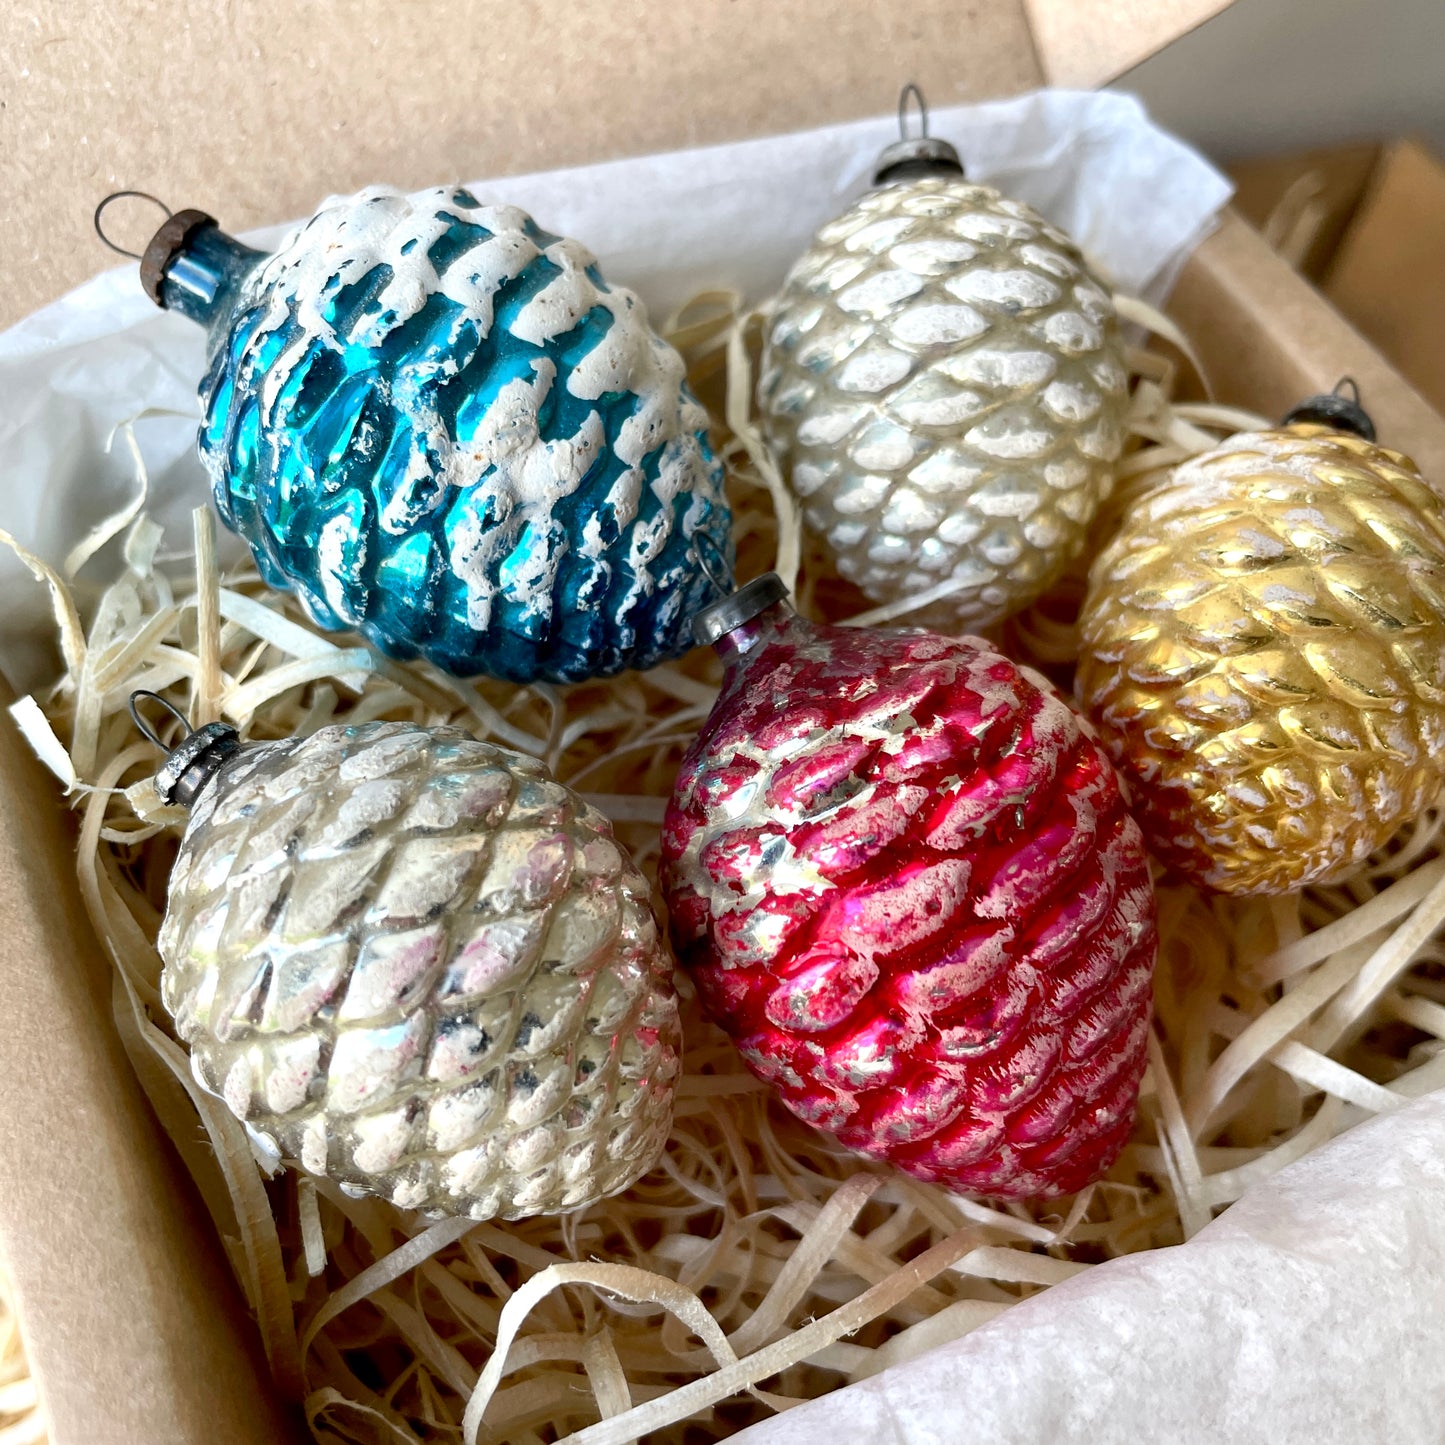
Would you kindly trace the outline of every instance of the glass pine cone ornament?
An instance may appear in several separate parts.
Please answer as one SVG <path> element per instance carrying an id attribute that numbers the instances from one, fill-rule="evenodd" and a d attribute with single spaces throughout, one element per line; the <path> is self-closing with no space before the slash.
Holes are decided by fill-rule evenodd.
<path id="1" fill-rule="evenodd" d="M 954 147 L 926 135 L 890 146 L 881 156 L 873 189 L 822 229 L 788 275 L 771 315 L 757 391 L 763 429 L 799 500 L 806 523 L 826 544 L 840 573 L 879 604 L 927 597 L 908 619 L 948 631 L 987 625 L 1035 600 L 1084 545 L 1091 519 L 1110 489 L 1122 443 L 1128 379 L 1114 304 L 1070 240 L 1027 206 L 965 179 Z"/>
<path id="2" fill-rule="evenodd" d="M 1135 810 L 1157 857 L 1197 884 L 1233 894 L 1280 894 L 1343 876 L 1439 797 L 1445 773 L 1445 528 L 1440 499 L 1408 458 L 1375 443 L 1372 425 L 1356 403 L 1337 393 L 1304 403 L 1276 430 L 1240 434 L 1164 474 L 1130 506 L 1116 535 L 1095 561 L 1082 617 L 1077 693 L 1130 782 Z"/>
<path id="3" fill-rule="evenodd" d="M 752 1071 L 774 1086 L 791 1112 L 855 1150 L 956 1190 L 1010 1199 L 1070 1193 L 1101 1176 L 1126 1143 L 1145 1061 L 1157 936 L 1152 886 L 1139 830 L 1125 810 L 1114 770 L 1080 718 L 1043 682 L 980 641 L 919 632 L 818 627 L 795 615 L 771 575 L 705 611 L 699 622 L 726 662 L 725 682 L 715 708 L 684 762 L 664 821 L 662 876 L 676 947 L 709 1014 L 731 1035 Z"/>
<path id="4" fill-rule="evenodd" d="M 686 390 L 682 358 L 654 334 L 634 293 L 608 286 L 585 247 L 541 230 L 525 212 L 446 188 L 409 194 L 377 186 L 330 201 L 268 257 L 230 239 L 203 212 L 178 212 L 156 233 L 141 268 L 152 299 L 208 327 L 211 362 L 200 389 L 203 418 L 198 444 L 222 519 L 247 541 L 268 583 L 295 592 L 320 626 L 355 629 L 391 657 L 422 657 L 453 674 L 570 681 L 653 665 L 688 648 L 690 616 L 714 594 L 692 556 L 699 533 L 727 555 L 729 522 L 721 469 L 706 443 L 706 415 Z"/>
<path id="5" fill-rule="evenodd" d="M 162 998 L 202 1085 L 223 1099 L 264 1151 L 360 1194 L 431 1214 L 513 1219 L 576 1209 L 628 1186 L 656 1163 L 668 1135 L 682 1039 L 670 961 L 651 912 L 649 888 L 599 813 L 549 777 L 541 764 L 451 730 L 371 722 L 324 728 L 311 736 L 237 747 L 235 731 L 217 723 L 191 734 L 170 754 L 156 781 L 164 798 L 194 802 L 172 874 L 160 940 Z"/>

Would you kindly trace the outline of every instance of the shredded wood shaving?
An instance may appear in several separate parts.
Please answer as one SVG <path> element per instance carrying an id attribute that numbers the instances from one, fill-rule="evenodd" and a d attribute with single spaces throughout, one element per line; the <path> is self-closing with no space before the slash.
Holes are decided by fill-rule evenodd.
<path id="1" fill-rule="evenodd" d="M 198 1090 L 159 1003 L 156 938 L 181 812 L 161 806 L 148 779 L 158 759 L 135 735 L 124 704 L 136 686 L 163 691 L 198 722 L 225 716 L 259 739 L 312 730 L 335 719 L 394 718 L 453 724 L 540 757 L 611 816 L 644 870 L 655 871 L 661 811 L 682 751 L 708 711 L 720 674 L 706 651 L 650 672 L 562 688 L 461 681 L 377 657 L 348 638 L 319 636 L 291 600 L 268 593 L 252 571 L 219 574 L 210 511 L 196 512 L 194 576 L 176 592 L 155 564 L 159 531 L 144 513 L 144 476 L 134 502 L 75 548 L 59 571 L 15 548 L 54 598 L 63 677 L 12 714 L 82 813 L 78 868 L 86 907 L 116 966 L 116 1020 L 143 1085 L 196 1180 L 256 1318 L 279 1391 L 301 1404 L 318 1441 L 364 1444 L 705 1441 L 969 1333 L 1018 1301 L 1111 1257 L 1186 1240 L 1247 1188 L 1352 1123 L 1445 1083 L 1445 855 L 1437 815 L 1425 816 L 1346 884 L 1275 901 L 1209 899 L 1173 883 L 1162 887 L 1156 1034 L 1135 1137 L 1109 1178 L 1074 1200 L 1033 1208 L 988 1206 L 861 1163 L 783 1112 L 699 1012 L 684 979 L 687 1059 L 672 1138 L 662 1165 L 628 1192 L 576 1215 L 511 1224 L 427 1223 L 261 1161 L 225 1105 Z M 695 387 L 727 425 L 718 438 L 731 472 L 741 576 L 776 567 L 812 615 L 857 623 L 907 618 L 907 607 L 868 608 L 810 542 L 749 414 L 751 380 L 762 317 L 728 293 L 708 293 L 672 320 Z M 1209 404 L 1173 405 L 1171 363 L 1142 349 L 1133 354 L 1132 442 L 1101 535 L 1160 470 L 1258 417 Z M 1006 646 L 1067 686 L 1083 564 L 1046 600 L 1001 629 Z M 119 541 L 127 564 L 119 580 L 100 590 L 79 579 L 87 560 Z M 1126 313 L 1188 352 L 1187 339 L 1137 302 Z M 24 1424 L 0 1426 L 0 1445 L 32 1439 Z M 34 1392 L 15 1394 L 22 1422 Z"/>
<path id="2" fill-rule="evenodd" d="M 47 1428 L 36 1385 L 30 1374 L 16 1313 L 12 1287 L 7 1276 L 0 1272 L 0 1445 L 42 1445 L 47 1437 Z"/>

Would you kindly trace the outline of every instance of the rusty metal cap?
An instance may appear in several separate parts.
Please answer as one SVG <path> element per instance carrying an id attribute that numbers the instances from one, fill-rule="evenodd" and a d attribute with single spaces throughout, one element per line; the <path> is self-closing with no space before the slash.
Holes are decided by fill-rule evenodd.
<path id="1" fill-rule="evenodd" d="M 212 216 L 197 209 L 186 209 L 170 215 L 155 233 L 147 245 L 140 262 L 140 276 L 143 289 L 157 306 L 164 307 L 162 296 L 163 284 L 176 257 L 187 248 L 194 234 L 205 227 L 218 225 Z"/>

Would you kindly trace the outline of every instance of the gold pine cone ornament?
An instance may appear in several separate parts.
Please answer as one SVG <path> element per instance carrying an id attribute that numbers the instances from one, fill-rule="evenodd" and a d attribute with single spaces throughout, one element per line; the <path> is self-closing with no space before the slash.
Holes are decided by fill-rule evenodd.
<path id="1" fill-rule="evenodd" d="M 1228 894 L 1279 894 L 1342 877 L 1438 798 L 1445 778 L 1445 511 L 1411 460 L 1378 444 L 1364 410 L 1338 391 L 1298 406 L 1278 429 L 1240 435 L 1173 468 L 1129 508 L 1119 531 L 1095 561 L 1081 618 L 1082 647 L 1077 674 L 1078 695 L 1131 784 L 1136 812 L 1156 855 L 1189 880 Z"/>
<path id="2" fill-rule="evenodd" d="M 649 888 L 598 812 L 550 778 L 540 763 L 452 730 L 373 722 L 324 728 L 310 736 L 238 747 L 235 731 L 216 723 L 186 736 L 156 776 L 161 796 L 193 807 L 170 881 L 161 938 L 161 993 L 202 1085 L 222 1098 L 264 1152 L 333 1181 L 351 1195 L 375 1195 L 428 1214 L 512 1219 L 576 1209 L 628 1186 L 656 1163 L 668 1134 L 682 1039 L 670 961 L 651 914 Z"/>
<path id="3" fill-rule="evenodd" d="M 1071 241 L 1029 207 L 965 179 L 955 148 L 927 134 L 892 144 L 880 157 L 873 189 L 821 230 L 787 276 L 770 318 L 757 392 L 763 431 L 800 503 L 805 524 L 827 545 L 839 572 L 878 604 L 920 598 L 907 621 L 946 631 L 983 627 L 1035 600 L 1081 550 L 1122 448 L 1127 376 L 1115 305 Z"/>

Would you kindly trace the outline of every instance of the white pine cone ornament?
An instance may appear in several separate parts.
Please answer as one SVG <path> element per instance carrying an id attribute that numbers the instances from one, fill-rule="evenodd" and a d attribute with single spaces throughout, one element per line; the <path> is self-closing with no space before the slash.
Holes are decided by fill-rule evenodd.
<path id="1" fill-rule="evenodd" d="M 1240 434 L 1158 478 L 1132 505 L 1117 534 L 1095 561 L 1082 614 L 1077 693 L 1131 784 L 1136 813 L 1157 856 L 1194 882 L 1230 894 L 1278 894 L 1340 878 L 1441 796 L 1445 764 L 1445 508 L 1408 457 L 1375 444 L 1373 427 L 1358 404 L 1337 395 L 1311 398 L 1276 429 Z"/>
<path id="2" fill-rule="evenodd" d="M 824 227 L 786 278 L 768 329 L 758 391 L 763 429 L 801 504 L 804 520 L 831 550 L 839 573 L 879 604 L 925 595 L 935 599 L 909 612 L 909 621 L 950 632 L 987 625 L 1035 600 L 1083 546 L 1091 520 L 1109 491 L 1122 445 L 1127 376 L 1114 304 L 1071 241 L 1029 207 L 965 179 L 954 147 L 928 136 L 891 145 L 881 156 L 873 189 Z"/>
<path id="3" fill-rule="evenodd" d="M 203 1086 L 222 1097 L 263 1148 L 352 1192 L 436 1215 L 513 1219 L 576 1209 L 628 1186 L 657 1162 L 668 1132 L 682 1040 L 670 961 L 650 910 L 649 889 L 599 813 L 549 777 L 541 764 L 451 730 L 373 721 L 238 749 L 234 731 L 217 723 L 193 733 L 171 753 L 156 780 L 162 796 L 194 804 L 171 877 L 161 939 L 163 999 Z"/>

